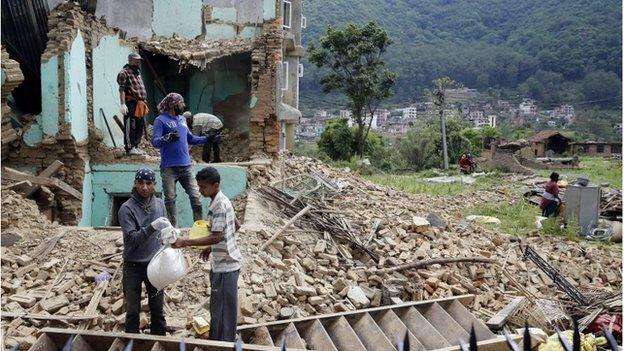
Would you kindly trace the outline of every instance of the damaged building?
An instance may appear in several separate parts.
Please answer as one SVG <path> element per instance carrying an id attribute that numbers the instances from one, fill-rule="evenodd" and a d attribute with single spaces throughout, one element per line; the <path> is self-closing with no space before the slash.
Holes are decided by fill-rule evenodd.
<path id="1" fill-rule="evenodd" d="M 116 78 L 131 52 L 139 52 L 143 58 L 141 73 L 148 95 L 147 135 L 151 136 L 151 124 L 157 116 L 156 104 L 169 92 L 177 92 L 184 96 L 188 109 L 193 113 L 204 112 L 216 115 L 224 121 L 223 160 L 230 163 L 277 156 L 279 150 L 293 148 L 296 125 L 300 119 L 298 83 L 303 71 L 299 59 L 305 54 L 301 42 L 301 31 L 305 24 L 301 0 L 189 0 L 173 2 L 161 0 L 138 0 L 131 3 L 119 0 L 70 2 L 31 0 L 2 2 L 2 144 L 3 176 L 8 179 L 30 181 L 42 185 L 33 196 L 49 218 L 67 224 L 90 226 L 116 225 L 116 211 L 128 196 L 132 186 L 130 174 L 142 164 L 158 169 L 158 151 L 150 147 L 147 138 L 144 142 L 148 155 L 123 157 L 123 136 Z M 228 181 L 224 186 L 226 195 L 234 197 L 246 189 L 246 169 L 232 164 L 216 166 Z M 178 188 L 178 208 L 181 225 L 188 225 L 193 221 L 185 192 Z M 200 161 L 201 150 L 193 150 L 194 160 Z"/>

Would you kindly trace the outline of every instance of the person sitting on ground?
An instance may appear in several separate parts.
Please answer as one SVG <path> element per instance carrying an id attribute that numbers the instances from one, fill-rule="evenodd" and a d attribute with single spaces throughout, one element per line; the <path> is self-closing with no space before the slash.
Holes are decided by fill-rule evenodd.
<path id="1" fill-rule="evenodd" d="M 462 173 L 469 174 L 473 172 L 476 164 L 473 159 L 472 155 L 469 153 L 465 153 L 467 154 L 462 154 L 462 155 L 459 161 L 460 170 Z"/>
<path id="2" fill-rule="evenodd" d="M 555 217 L 559 215 L 559 206 L 562 201 L 559 196 L 559 188 L 558 184 L 559 178 L 559 173 L 553 172 L 550 176 L 550 181 L 546 183 L 544 191 L 542 197 L 540 205 L 540 209 L 542 210 L 542 217 Z"/>
<path id="3" fill-rule="evenodd" d="M 210 281 L 211 286 L 210 303 L 210 311 L 211 319 L 210 324 L 209 339 L 234 342 L 236 335 L 238 304 L 238 292 L 237 283 L 241 266 L 242 256 L 236 242 L 235 233 L 241 228 L 230 200 L 220 191 L 220 175 L 214 167 L 206 167 L 197 173 L 196 178 L 202 195 L 211 199 L 209 210 L 209 214 L 211 222 L 211 235 L 196 239 L 180 238 L 171 247 L 178 248 L 193 246 L 208 246 L 201 253 L 200 257 L 206 261 L 210 255 L 211 262 Z"/>
<path id="4" fill-rule="evenodd" d="M 159 236 L 161 231 L 171 225 L 165 215 L 165 208 L 163 200 L 154 195 L 156 182 L 154 170 L 142 168 L 136 172 L 131 198 L 122 204 L 118 212 L 118 218 L 123 234 L 123 275 L 122 280 L 125 310 L 126 311 L 125 332 L 130 333 L 139 333 L 142 283 L 146 285 L 149 307 L 151 316 L 150 333 L 157 335 L 165 335 L 166 323 L 163 310 L 164 298 L 163 291 L 158 291 L 149 281 L 147 277 L 147 267 L 151 259 L 162 246 Z"/>
<path id="5" fill-rule="evenodd" d="M 206 113 L 199 113 L 192 115 L 190 111 L 186 111 L 183 115 L 187 120 L 191 120 L 193 134 L 209 137 L 211 141 L 203 145 L 202 156 L 202 160 L 207 163 L 210 163 L 211 152 L 214 150 L 214 154 L 213 163 L 221 163 L 219 145 L 221 141 L 221 135 L 223 128 L 223 123 L 217 116 Z"/>

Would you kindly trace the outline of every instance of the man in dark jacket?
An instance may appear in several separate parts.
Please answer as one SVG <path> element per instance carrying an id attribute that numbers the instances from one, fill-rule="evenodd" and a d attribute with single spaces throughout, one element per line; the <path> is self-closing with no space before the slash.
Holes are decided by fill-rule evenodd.
<path id="1" fill-rule="evenodd" d="M 124 203 L 119 209 L 118 216 L 123 233 L 124 248 L 123 257 L 123 288 L 126 314 L 125 331 L 129 333 L 139 333 L 139 319 L 142 283 L 146 286 L 151 317 L 150 332 L 157 335 L 165 335 L 166 322 L 163 311 L 163 292 L 156 289 L 147 278 L 147 266 L 154 255 L 162 246 L 159 236 L 161 230 L 172 225 L 165 216 L 165 208 L 163 200 L 154 196 L 155 182 L 155 171 L 143 167 L 136 172 L 131 198 Z"/>

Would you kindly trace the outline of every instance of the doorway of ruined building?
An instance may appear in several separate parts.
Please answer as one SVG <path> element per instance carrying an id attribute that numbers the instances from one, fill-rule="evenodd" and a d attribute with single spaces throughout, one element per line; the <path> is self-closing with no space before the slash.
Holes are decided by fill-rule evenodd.
<path id="1" fill-rule="evenodd" d="M 148 96 L 148 104 L 151 111 L 147 122 L 151 125 L 158 115 L 157 105 L 167 93 L 176 92 L 183 96 L 188 110 L 193 114 L 201 112 L 215 115 L 223 121 L 224 129 L 220 150 L 221 158 L 224 162 L 244 161 L 249 159 L 251 85 L 250 81 L 251 65 L 251 53 L 236 54 L 215 59 L 209 63 L 202 69 L 191 65 L 181 66 L 177 60 L 162 54 L 143 51 L 144 62 L 141 69 Z M 191 152 L 195 161 L 201 162 L 202 146 L 194 146 Z"/>
<path id="2" fill-rule="evenodd" d="M 130 193 L 118 193 L 116 194 L 110 194 L 111 200 L 111 206 L 109 214 L 110 222 L 109 220 L 110 226 L 120 226 L 118 215 L 119 210 L 124 202 L 130 199 L 131 195 Z"/>

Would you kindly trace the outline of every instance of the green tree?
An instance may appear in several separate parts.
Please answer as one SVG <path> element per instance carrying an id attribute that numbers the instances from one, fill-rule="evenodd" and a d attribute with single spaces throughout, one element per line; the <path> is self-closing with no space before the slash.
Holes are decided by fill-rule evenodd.
<path id="1" fill-rule="evenodd" d="M 338 29 L 331 26 L 327 27 L 325 35 L 319 39 L 319 46 L 310 45 L 308 53 L 308 60 L 319 68 L 324 67 L 330 71 L 319 79 L 325 94 L 334 91 L 342 91 L 348 100 L 348 105 L 353 115 L 353 119 L 357 125 L 357 130 L 355 138 L 357 154 L 362 157 L 364 153 L 364 142 L 368 136 L 372 121 L 372 117 L 382 101 L 392 95 L 392 88 L 397 78 L 397 73 L 388 70 L 382 56 L 392 42 L 385 30 L 373 22 L 364 25 L 348 24 L 343 28 Z"/>
<path id="2" fill-rule="evenodd" d="M 325 128 L 317 143 L 320 150 L 326 154 L 333 160 L 349 160 L 352 155 L 352 145 L 353 143 L 351 131 L 347 124 L 347 120 L 343 118 L 339 118 L 331 120 L 326 123 Z"/>

